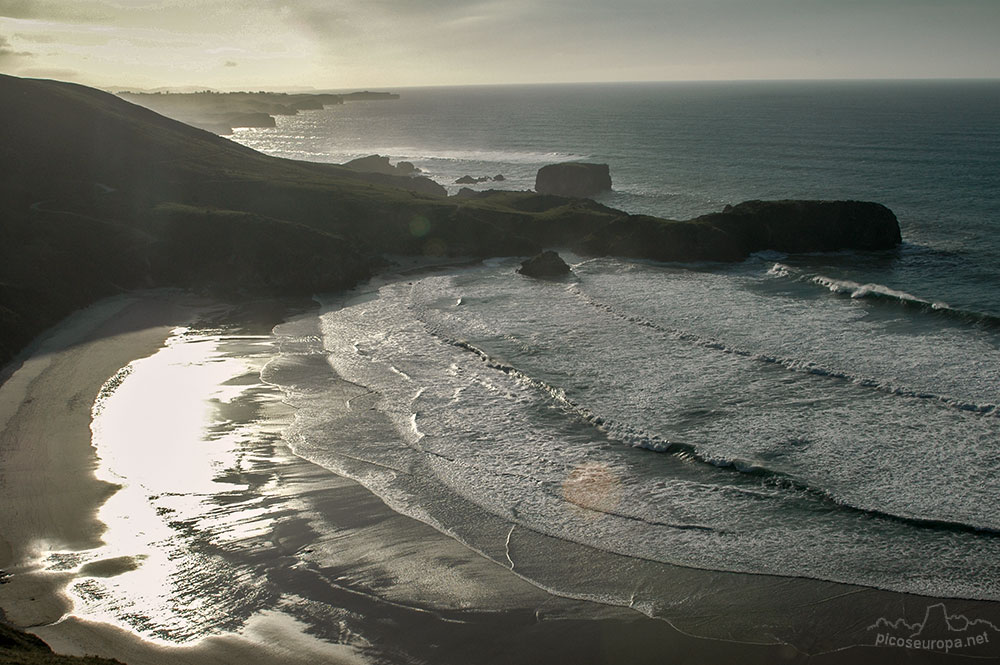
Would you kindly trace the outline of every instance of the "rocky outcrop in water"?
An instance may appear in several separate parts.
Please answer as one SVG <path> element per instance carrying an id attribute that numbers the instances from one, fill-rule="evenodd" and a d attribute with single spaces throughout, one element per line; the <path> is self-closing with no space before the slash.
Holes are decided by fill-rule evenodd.
<path id="1" fill-rule="evenodd" d="M 522 262 L 520 267 L 516 272 L 531 277 L 547 279 L 565 276 L 571 272 L 570 268 L 555 251 L 548 250 Z"/>
<path id="2" fill-rule="evenodd" d="M 543 166 L 536 174 L 535 191 L 541 194 L 549 194 L 568 197 L 589 197 L 611 189 L 612 185 L 608 164 L 601 164 L 577 162 L 568 162 Z"/>
<path id="3" fill-rule="evenodd" d="M 468 175 L 464 175 L 455 180 L 455 184 L 477 184 L 490 181 L 495 181 L 499 182 L 505 180 L 505 178 L 501 173 L 491 178 L 490 176 L 483 176 L 475 177 Z"/>

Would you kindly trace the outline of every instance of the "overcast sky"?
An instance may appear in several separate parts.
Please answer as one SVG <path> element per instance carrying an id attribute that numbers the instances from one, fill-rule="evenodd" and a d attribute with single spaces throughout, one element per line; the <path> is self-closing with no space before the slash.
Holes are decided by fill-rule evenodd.
<path id="1" fill-rule="evenodd" d="M 58 78 L 104 87 L 198 86 L 221 89 L 342 88 L 485 83 L 731 79 L 1000 77 L 1000 0 L 422 0 L 0 0 L 0 72 L 28 76 Z"/>

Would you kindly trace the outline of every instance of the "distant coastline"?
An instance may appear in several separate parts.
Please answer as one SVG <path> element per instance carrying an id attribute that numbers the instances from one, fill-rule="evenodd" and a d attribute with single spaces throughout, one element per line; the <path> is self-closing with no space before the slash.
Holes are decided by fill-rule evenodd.
<path id="1" fill-rule="evenodd" d="M 121 98 L 190 125 L 221 135 L 231 135 L 235 128 L 262 127 L 275 127 L 275 116 L 295 115 L 304 110 L 317 110 L 350 102 L 365 101 L 384 101 L 400 99 L 397 93 L 364 91 L 340 94 L 324 93 L 228 92 L 206 91 L 184 93 L 164 92 L 139 92 L 121 91 L 116 94 Z"/>

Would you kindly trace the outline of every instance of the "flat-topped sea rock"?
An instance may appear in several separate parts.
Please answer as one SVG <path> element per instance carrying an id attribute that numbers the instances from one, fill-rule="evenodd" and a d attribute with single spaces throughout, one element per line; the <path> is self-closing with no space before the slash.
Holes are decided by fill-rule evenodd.
<path id="1" fill-rule="evenodd" d="M 595 195 L 613 188 L 608 165 L 604 164 L 577 162 L 568 162 L 543 166 L 536 174 L 535 191 L 541 194 L 549 194 L 568 197 L 586 197 Z"/>

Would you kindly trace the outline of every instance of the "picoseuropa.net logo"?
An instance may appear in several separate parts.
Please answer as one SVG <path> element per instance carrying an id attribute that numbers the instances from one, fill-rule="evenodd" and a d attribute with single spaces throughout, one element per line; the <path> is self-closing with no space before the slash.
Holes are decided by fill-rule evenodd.
<path id="1" fill-rule="evenodd" d="M 996 655 L 1000 650 L 1000 628 L 989 621 L 981 619 L 972 619 L 960 614 L 949 615 L 943 602 L 926 607 L 922 622 L 908 623 L 905 618 L 894 620 L 880 618 L 866 630 L 872 634 L 875 646 L 934 651 L 947 653 L 960 651 L 969 655 Z"/>

